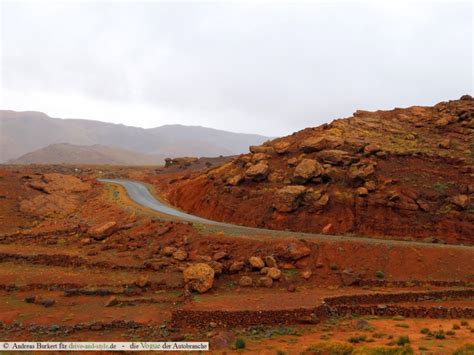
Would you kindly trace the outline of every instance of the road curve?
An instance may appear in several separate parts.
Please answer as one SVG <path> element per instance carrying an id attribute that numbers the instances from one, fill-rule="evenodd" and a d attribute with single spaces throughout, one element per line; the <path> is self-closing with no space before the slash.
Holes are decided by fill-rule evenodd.
<path id="1" fill-rule="evenodd" d="M 225 223 L 210 220 L 186 213 L 167 205 L 155 198 L 144 184 L 132 181 L 119 179 L 98 179 L 98 181 L 108 183 L 119 184 L 125 188 L 129 197 L 136 203 L 161 213 L 187 221 L 222 226 L 232 226 Z"/>
<path id="2" fill-rule="evenodd" d="M 181 220 L 219 227 L 230 228 L 234 231 L 249 232 L 260 234 L 272 234 L 272 236 L 292 236 L 324 239 L 325 241 L 349 240 L 353 242 L 376 243 L 398 245 L 409 244 L 413 246 L 430 247 L 437 247 L 457 249 L 466 249 L 474 250 L 472 247 L 462 245 L 436 244 L 412 241 L 407 241 L 388 239 L 382 239 L 363 237 L 341 236 L 283 231 L 243 226 L 210 220 L 183 212 L 162 202 L 153 196 L 145 185 L 140 182 L 121 179 L 96 179 L 100 182 L 120 185 L 124 187 L 130 199 L 136 203 L 150 209 L 169 216 L 178 218 Z"/>

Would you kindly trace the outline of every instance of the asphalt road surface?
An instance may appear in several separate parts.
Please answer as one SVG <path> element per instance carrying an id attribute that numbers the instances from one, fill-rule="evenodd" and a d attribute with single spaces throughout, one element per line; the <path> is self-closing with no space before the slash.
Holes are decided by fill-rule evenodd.
<path id="1" fill-rule="evenodd" d="M 465 248 L 473 249 L 472 247 L 460 245 L 450 245 L 426 243 L 413 241 L 405 241 L 386 239 L 382 239 L 354 236 L 342 236 L 318 234 L 305 233 L 284 231 L 242 226 L 238 225 L 220 222 L 207 219 L 186 213 L 164 203 L 155 198 L 144 184 L 139 182 L 122 179 L 98 179 L 99 182 L 117 184 L 123 186 L 131 200 L 138 204 L 163 214 L 177 218 L 181 220 L 213 226 L 221 227 L 233 232 L 251 233 L 259 235 L 285 236 L 287 237 L 292 236 L 308 238 L 318 238 L 328 241 L 347 240 L 363 242 L 388 244 L 397 245 L 409 243 L 414 246 L 452 248 L 452 249 Z"/>

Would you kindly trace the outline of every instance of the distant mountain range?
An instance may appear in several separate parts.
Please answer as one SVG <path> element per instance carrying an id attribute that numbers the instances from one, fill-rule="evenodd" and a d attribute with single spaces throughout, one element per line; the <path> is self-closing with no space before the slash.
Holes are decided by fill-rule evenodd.
<path id="1" fill-rule="evenodd" d="M 249 146 L 263 143 L 268 137 L 257 135 L 236 133 L 196 126 L 169 125 L 148 129 L 85 119 L 67 119 L 53 118 L 43 113 L 31 111 L 21 112 L 0 110 L 0 163 L 50 163 L 61 162 L 68 163 L 131 164 L 135 161 L 139 165 L 149 162 L 162 161 L 164 157 L 194 156 L 198 157 L 207 156 L 233 155 L 247 152 Z"/>
<path id="2" fill-rule="evenodd" d="M 86 146 L 67 144 L 69 143 L 61 143 L 59 144 L 53 144 L 23 155 L 16 159 L 8 160 L 12 164 L 71 164 L 124 165 L 156 165 L 164 163 L 165 156 L 161 155 L 151 155 L 135 152 L 128 150 L 99 145 Z"/>

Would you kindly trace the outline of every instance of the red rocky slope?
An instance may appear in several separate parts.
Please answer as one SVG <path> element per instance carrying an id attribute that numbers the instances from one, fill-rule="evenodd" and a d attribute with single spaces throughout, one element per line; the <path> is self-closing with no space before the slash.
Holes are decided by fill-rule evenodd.
<path id="1" fill-rule="evenodd" d="M 307 232 L 322 232 L 330 234 L 351 234 L 432 240 L 436 239 L 452 243 L 474 244 L 474 99 L 466 94 L 459 100 L 441 102 L 432 107 L 414 107 L 375 112 L 357 111 L 353 116 L 313 128 L 308 128 L 285 137 L 250 147 L 251 153 L 240 156 L 216 169 L 203 173 L 183 176 L 179 179 L 160 177 L 156 184 L 172 203 L 191 213 L 217 220 L 252 226 Z"/>

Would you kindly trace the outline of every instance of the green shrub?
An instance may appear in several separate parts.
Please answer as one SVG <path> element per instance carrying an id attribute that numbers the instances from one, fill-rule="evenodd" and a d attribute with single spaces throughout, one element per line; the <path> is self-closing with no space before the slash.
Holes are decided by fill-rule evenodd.
<path id="1" fill-rule="evenodd" d="M 379 278 L 384 278 L 384 276 L 385 276 L 383 271 L 376 271 L 375 274 L 376 277 Z"/>
<path id="2" fill-rule="evenodd" d="M 456 323 L 454 325 L 453 323 L 452 329 L 456 330 L 460 329 L 460 325 Z"/>
<path id="3" fill-rule="evenodd" d="M 437 339 L 444 339 L 446 338 L 445 334 L 443 330 L 439 330 L 434 333 L 434 337 Z"/>
<path id="4" fill-rule="evenodd" d="M 240 338 L 237 338 L 235 342 L 235 348 L 238 349 L 244 349 L 246 347 L 246 343 L 244 339 Z"/>
<path id="5" fill-rule="evenodd" d="M 427 328 L 423 328 L 419 331 L 423 334 L 429 334 L 430 332 L 431 331 Z"/>
<path id="6" fill-rule="evenodd" d="M 403 346 L 409 343 L 410 341 L 408 336 L 401 336 L 397 339 L 396 343 L 397 345 L 402 346 Z"/>
<path id="7" fill-rule="evenodd" d="M 330 267 L 331 270 L 336 271 L 338 270 L 338 265 L 336 264 L 331 264 Z"/>
<path id="8" fill-rule="evenodd" d="M 455 335 L 455 331 L 451 330 L 450 330 L 446 332 L 446 335 L 453 336 Z"/>

